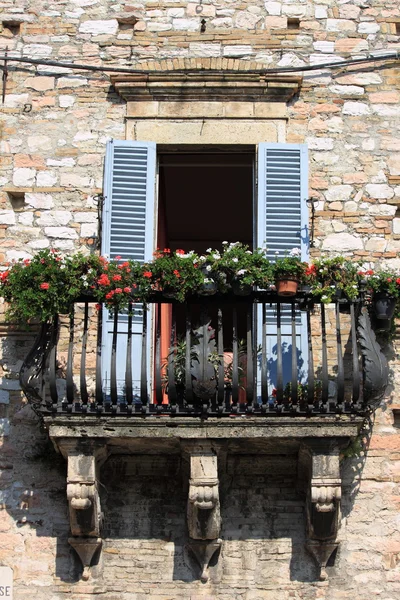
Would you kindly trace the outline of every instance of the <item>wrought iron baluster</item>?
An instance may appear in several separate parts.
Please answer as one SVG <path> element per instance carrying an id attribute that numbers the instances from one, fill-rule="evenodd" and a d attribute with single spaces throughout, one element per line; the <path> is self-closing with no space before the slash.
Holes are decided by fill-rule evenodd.
<path id="1" fill-rule="evenodd" d="M 161 315 L 162 313 L 161 308 L 161 304 L 157 304 L 157 316 L 156 335 L 155 358 L 155 391 L 156 401 L 157 405 L 161 405 L 163 400 L 162 393 L 162 376 L 161 353 Z"/>
<path id="2" fill-rule="evenodd" d="M 191 410 L 192 410 L 194 398 L 193 390 L 191 369 L 192 347 L 192 331 L 191 308 L 188 304 L 186 307 L 185 332 L 185 338 L 186 342 L 185 349 L 185 394 L 187 403 Z"/>
<path id="3" fill-rule="evenodd" d="M 360 368 L 358 355 L 357 334 L 357 328 L 355 316 L 355 306 L 353 302 L 350 303 L 351 327 L 352 350 L 353 370 L 353 379 L 352 400 L 353 404 L 357 404 L 360 394 Z"/>
<path id="4" fill-rule="evenodd" d="M 327 350 L 326 329 L 326 320 L 325 305 L 321 302 L 321 321 L 322 343 L 322 404 L 326 405 L 328 398 L 329 389 L 328 370 Z"/>
<path id="5" fill-rule="evenodd" d="M 50 396 L 53 406 L 56 406 L 58 402 L 58 394 L 56 382 L 57 360 L 57 341 L 59 326 L 59 317 L 56 313 L 53 320 L 53 325 L 51 333 L 51 348 L 49 358 L 49 382 Z"/>
<path id="6" fill-rule="evenodd" d="M 335 304 L 336 320 L 336 329 L 337 351 L 337 407 L 341 407 L 343 403 L 345 390 L 344 381 L 344 367 L 342 349 L 341 335 L 340 318 L 339 305 L 337 300 Z"/>
<path id="7" fill-rule="evenodd" d="M 225 374 L 224 355 L 223 332 L 223 315 L 222 308 L 218 306 L 218 310 L 217 341 L 217 350 L 219 358 L 218 371 L 218 379 L 217 398 L 218 408 L 221 410 L 223 406 L 224 399 L 225 383 Z"/>
<path id="8" fill-rule="evenodd" d="M 140 398 L 142 406 L 146 406 L 148 403 L 147 371 L 147 328 L 148 314 L 147 305 L 143 303 L 142 311 L 143 309 L 142 326 L 142 339 L 141 362 L 140 389 Z"/>
<path id="9" fill-rule="evenodd" d="M 267 359 L 267 321 L 266 304 L 262 302 L 262 344 L 261 367 L 261 389 L 262 407 L 265 412 L 268 405 L 268 382 Z"/>
<path id="10" fill-rule="evenodd" d="M 232 312 L 233 334 L 233 342 L 232 373 L 232 409 L 235 413 L 238 409 L 239 389 L 238 366 L 238 345 L 237 322 L 237 311 L 236 307 L 233 307 Z"/>
<path id="11" fill-rule="evenodd" d="M 171 330 L 170 345 L 168 357 L 168 364 L 167 368 L 168 376 L 168 397 L 170 405 L 176 404 L 177 400 L 177 395 L 175 373 L 176 345 L 176 308 L 174 304 L 172 306 L 172 317 Z"/>
<path id="12" fill-rule="evenodd" d="M 127 352 L 126 357 L 125 380 L 125 391 L 126 403 L 131 407 L 133 400 L 133 389 L 132 366 L 132 313 L 133 307 L 132 302 L 129 302 L 128 307 L 128 321 L 127 325 L 128 329 L 127 334 Z"/>
<path id="13" fill-rule="evenodd" d="M 75 308 L 74 306 L 70 313 L 69 324 L 69 339 L 67 360 L 66 377 L 66 396 L 68 404 L 72 406 L 74 399 L 74 394 L 73 371 L 73 355 L 74 333 L 74 316 Z"/>
<path id="14" fill-rule="evenodd" d="M 279 299 L 276 304 L 277 316 L 277 384 L 276 397 L 278 406 L 282 405 L 283 399 L 283 367 L 282 344 L 281 319 L 281 304 Z"/>
<path id="15" fill-rule="evenodd" d="M 117 350 L 118 324 L 118 313 L 116 309 L 114 312 L 113 324 L 112 345 L 111 359 L 110 378 L 110 391 L 111 401 L 112 405 L 116 406 L 118 401 L 117 378 L 116 362 Z"/>
<path id="16" fill-rule="evenodd" d="M 103 317 L 103 306 L 101 303 L 98 313 L 97 337 L 96 354 L 95 396 L 97 407 L 101 407 L 103 403 L 103 392 L 102 369 L 102 339 Z"/>
<path id="17" fill-rule="evenodd" d="M 80 388 L 81 400 L 83 404 L 87 406 L 88 400 L 88 396 L 86 374 L 86 365 L 87 343 L 88 334 L 89 312 L 89 306 L 88 302 L 85 302 L 84 309 L 84 321 L 83 326 L 82 345 L 82 349 L 80 371 Z"/>
<path id="18" fill-rule="evenodd" d="M 257 400 L 257 396 L 254 392 L 254 363 L 253 340 L 252 332 L 253 326 L 253 318 L 252 303 L 247 303 L 247 338 L 246 367 L 246 395 L 247 405 L 249 408 L 254 404 L 253 408 L 258 408 Z"/>
<path id="19" fill-rule="evenodd" d="M 315 386 L 314 365 L 313 348 L 312 339 L 311 318 L 311 314 L 308 309 L 306 318 L 307 320 L 307 329 L 308 351 L 308 369 L 307 392 L 307 396 L 308 406 L 309 410 L 312 410 L 315 400 Z"/>
<path id="20" fill-rule="evenodd" d="M 298 395 L 297 358 L 297 347 L 296 324 L 296 308 L 294 302 L 292 302 L 291 307 L 291 341 L 292 345 L 291 376 L 291 402 L 292 406 L 297 406 L 298 402 Z"/>

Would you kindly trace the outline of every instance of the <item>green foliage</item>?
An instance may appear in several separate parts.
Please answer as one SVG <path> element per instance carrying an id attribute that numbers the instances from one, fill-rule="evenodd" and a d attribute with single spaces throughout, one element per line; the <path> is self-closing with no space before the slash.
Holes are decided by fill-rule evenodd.
<path id="1" fill-rule="evenodd" d="M 323 303 L 330 303 L 338 296 L 342 295 L 349 300 L 353 301 L 359 296 L 360 268 L 360 263 L 341 256 L 331 258 L 322 258 L 314 261 L 307 273 L 311 287 L 313 295 Z"/>
<path id="2" fill-rule="evenodd" d="M 301 260 L 300 249 L 294 248 L 291 252 L 286 254 L 283 258 L 279 258 L 272 264 L 272 271 L 275 281 L 285 279 L 290 279 L 297 280 L 300 284 L 305 282 L 306 278 L 306 272 L 309 264 Z"/>

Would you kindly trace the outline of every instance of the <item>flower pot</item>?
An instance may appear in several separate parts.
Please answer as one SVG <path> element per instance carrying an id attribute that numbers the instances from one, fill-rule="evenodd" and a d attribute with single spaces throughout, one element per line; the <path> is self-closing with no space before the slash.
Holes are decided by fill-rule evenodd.
<path id="1" fill-rule="evenodd" d="M 294 279 L 281 279 L 276 281 L 276 288 L 278 296 L 284 296 L 288 297 L 296 295 L 298 287 L 298 281 Z"/>
<path id="2" fill-rule="evenodd" d="M 244 284 L 239 280 L 234 279 L 231 284 L 232 290 L 235 295 L 242 296 L 246 296 L 250 295 L 253 290 L 253 286 L 249 284 Z"/>
<path id="3" fill-rule="evenodd" d="M 217 290 L 217 285 L 215 281 L 211 281 L 209 282 L 205 282 L 201 287 L 198 292 L 200 295 L 207 296 L 216 294 Z"/>
<path id="4" fill-rule="evenodd" d="M 380 320 L 390 320 L 393 318 L 396 306 L 396 298 L 395 298 L 384 293 L 378 293 L 374 295 L 372 301 L 375 314 L 376 318 Z"/>

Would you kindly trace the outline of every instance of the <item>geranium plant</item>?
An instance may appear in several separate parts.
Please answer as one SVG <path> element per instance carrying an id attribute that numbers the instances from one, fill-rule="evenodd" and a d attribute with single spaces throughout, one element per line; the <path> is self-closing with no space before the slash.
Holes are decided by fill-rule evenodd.
<path id="1" fill-rule="evenodd" d="M 373 270 L 359 271 L 359 276 L 366 280 L 368 289 L 372 291 L 375 295 L 379 293 L 383 293 L 395 299 L 399 300 L 400 296 L 400 275 L 398 271 L 382 268 L 375 271 Z"/>
<path id="2" fill-rule="evenodd" d="M 197 254 L 192 251 L 186 253 L 181 249 L 174 251 L 167 248 L 162 251 L 158 249 L 154 254 L 155 257 L 151 264 L 147 264 L 147 271 L 152 274 L 151 280 L 155 290 L 161 291 L 171 296 L 182 303 L 188 295 L 197 293 L 205 282 L 206 276 L 199 267 L 199 258 Z"/>
<path id="3" fill-rule="evenodd" d="M 360 263 L 341 256 L 329 258 L 324 257 L 316 260 L 308 268 L 306 272 L 311 289 L 313 295 L 324 303 L 330 303 L 337 297 L 342 296 L 351 301 L 355 300 L 359 296 L 360 267 Z"/>
<path id="4" fill-rule="evenodd" d="M 23 323 L 36 319 L 42 322 L 50 320 L 57 313 L 65 313 L 69 312 L 74 301 L 81 295 L 89 291 L 91 282 L 99 267 L 99 259 L 95 256 L 88 257 L 79 253 L 73 256 L 62 256 L 57 250 L 40 250 L 32 259 L 27 258 L 8 265 L 6 270 L 0 274 L 0 294 L 8 303 L 6 318 Z"/>

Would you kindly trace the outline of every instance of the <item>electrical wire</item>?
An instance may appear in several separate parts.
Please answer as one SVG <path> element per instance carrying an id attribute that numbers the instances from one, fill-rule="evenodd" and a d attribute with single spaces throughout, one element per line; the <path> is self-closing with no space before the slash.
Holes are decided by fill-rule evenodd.
<path id="1" fill-rule="evenodd" d="M 252 73 L 259 73 L 260 75 L 293 73 L 304 72 L 325 69 L 340 69 L 350 66 L 390 60 L 400 60 L 400 51 L 395 50 L 387 52 L 372 54 L 367 57 L 352 59 L 347 59 L 317 64 L 309 65 L 286 67 L 277 67 L 251 70 Z M 155 73 L 145 69 L 137 69 L 122 67 L 108 67 L 107 65 L 97 66 L 41 59 L 36 59 L 11 56 L 7 53 L 6 55 L 0 55 L 0 60 L 7 62 L 17 62 L 35 65 L 51 66 L 72 69 L 93 71 L 94 72 L 104 72 L 134 74 L 138 74 Z M 211 69 L 188 69 L 163 70 L 163 74 L 172 73 L 181 73 L 189 75 L 200 70 L 207 71 Z M 225 70 L 219 69 L 222 73 L 237 73 L 237 70 L 229 69 Z M 0 69 L 4 69 L 4 66 L 0 65 Z"/>

